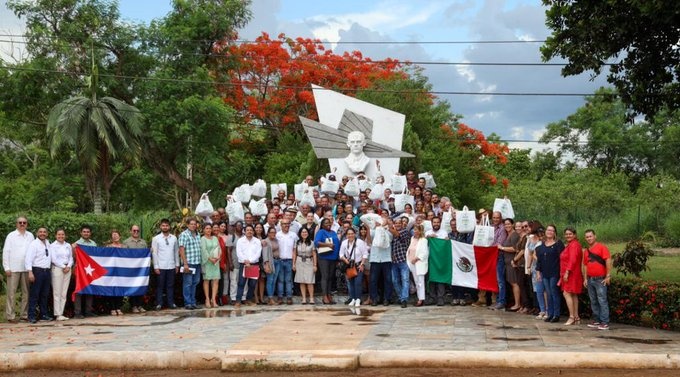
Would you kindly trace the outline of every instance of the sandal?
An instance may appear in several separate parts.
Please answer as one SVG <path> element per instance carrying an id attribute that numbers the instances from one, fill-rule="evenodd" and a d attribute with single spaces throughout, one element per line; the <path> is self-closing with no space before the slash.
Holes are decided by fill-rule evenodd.
<path id="1" fill-rule="evenodd" d="M 117 310 L 111 310 L 110 315 L 115 316 L 113 315 L 118 315 Z"/>

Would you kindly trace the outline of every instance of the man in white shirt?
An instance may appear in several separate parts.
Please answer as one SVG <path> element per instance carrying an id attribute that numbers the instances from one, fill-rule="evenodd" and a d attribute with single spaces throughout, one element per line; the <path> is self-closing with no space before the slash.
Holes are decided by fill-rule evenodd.
<path id="1" fill-rule="evenodd" d="M 19 217 L 16 221 L 16 230 L 9 233 L 6 237 L 3 249 L 3 268 L 5 272 L 7 280 L 6 315 L 8 322 L 18 322 L 15 316 L 15 296 L 17 288 L 21 287 L 20 319 L 28 319 L 28 303 L 29 299 L 28 272 L 25 267 L 25 262 L 26 250 L 29 244 L 35 239 L 32 233 L 27 230 L 28 222 L 25 217 Z"/>
<path id="2" fill-rule="evenodd" d="M 293 282 L 292 269 L 292 265 L 293 249 L 295 248 L 298 238 L 298 236 L 290 230 L 291 226 L 291 216 L 285 216 L 280 223 L 281 230 L 276 235 L 279 245 L 280 264 L 281 268 L 279 272 L 278 287 L 279 301 L 282 301 L 282 296 L 285 288 L 286 297 L 288 305 L 292 305 L 292 286 Z"/>
<path id="3" fill-rule="evenodd" d="M 450 284 L 438 283 L 430 283 L 430 292 L 431 300 L 436 300 L 437 306 L 444 306 L 444 297 L 446 293 L 446 289 L 447 285 L 450 286 Z M 438 216 L 432 219 L 432 230 L 428 231 L 425 236 L 429 238 L 448 239 L 448 234 L 445 229 L 441 228 L 441 220 Z"/>
<path id="4" fill-rule="evenodd" d="M 156 294 L 156 310 L 161 310 L 163 302 L 163 293 L 166 294 L 167 307 L 171 309 L 175 309 L 174 296 L 174 286 L 175 276 L 179 269 L 179 256 L 178 251 L 179 247 L 176 236 L 170 233 L 170 220 L 163 218 L 160 224 L 161 233 L 157 235 L 152 239 L 151 248 L 154 271 L 158 278 L 158 282 Z"/>
<path id="5" fill-rule="evenodd" d="M 40 320 L 51 321 L 55 319 L 48 314 L 48 301 L 51 285 L 51 258 L 49 254 L 49 242 L 47 239 L 48 233 L 46 228 L 42 227 L 37 230 L 37 239 L 34 239 L 28 246 L 26 250 L 25 261 L 25 268 L 28 272 L 28 278 L 31 283 L 29 301 L 29 308 L 28 319 L 30 323 L 37 323 L 36 306 L 40 306 Z"/>

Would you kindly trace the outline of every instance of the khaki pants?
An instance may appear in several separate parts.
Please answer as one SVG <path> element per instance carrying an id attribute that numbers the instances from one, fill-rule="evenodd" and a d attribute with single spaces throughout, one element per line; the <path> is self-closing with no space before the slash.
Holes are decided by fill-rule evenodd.
<path id="1" fill-rule="evenodd" d="M 52 266 L 51 273 L 52 271 L 52 283 L 53 295 L 54 315 L 57 316 L 62 316 L 67 299 L 67 291 L 69 287 L 70 280 L 71 274 L 71 269 L 68 273 L 64 273 L 62 268 Z"/>
<path id="2" fill-rule="evenodd" d="M 15 295 L 17 289 L 20 285 L 21 289 L 20 318 L 28 318 L 28 312 L 29 289 L 28 278 L 28 274 L 27 270 L 22 272 L 12 272 L 10 276 L 7 279 L 6 315 L 6 319 L 9 321 L 15 319 Z"/>

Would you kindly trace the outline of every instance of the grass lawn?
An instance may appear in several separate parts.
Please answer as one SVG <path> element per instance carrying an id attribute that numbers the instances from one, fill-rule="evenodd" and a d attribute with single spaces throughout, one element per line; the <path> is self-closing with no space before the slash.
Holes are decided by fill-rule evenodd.
<path id="1" fill-rule="evenodd" d="M 648 264 L 650 270 L 643 273 L 642 278 L 646 280 L 655 280 L 671 282 L 680 282 L 680 255 L 666 256 L 668 255 L 661 255 L 651 257 Z M 624 250 L 626 243 L 622 242 L 620 243 L 610 243 L 606 244 L 612 253 L 619 253 Z M 623 274 L 616 273 L 616 269 L 613 269 L 617 277 L 624 277 Z"/>

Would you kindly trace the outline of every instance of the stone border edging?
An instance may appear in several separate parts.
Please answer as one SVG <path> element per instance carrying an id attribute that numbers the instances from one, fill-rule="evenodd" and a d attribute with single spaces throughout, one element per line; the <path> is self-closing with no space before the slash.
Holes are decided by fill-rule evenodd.
<path id="1" fill-rule="evenodd" d="M 299 370 L 303 369 L 334 370 L 349 370 L 361 367 L 372 368 L 402 367 L 407 368 L 487 368 L 491 367 L 506 368 L 590 368 L 641 369 L 680 369 L 680 354 L 643 354 L 639 353 L 532 351 L 517 352 L 503 351 L 433 351 L 411 350 L 378 351 L 334 350 L 328 351 L 290 350 L 286 351 L 219 351 L 207 352 L 185 351 L 122 351 L 37 352 L 27 353 L 0 353 L 0 372 L 43 369 L 76 370 L 153 370 L 184 369 L 238 371 L 270 369 L 275 370 Z"/>

